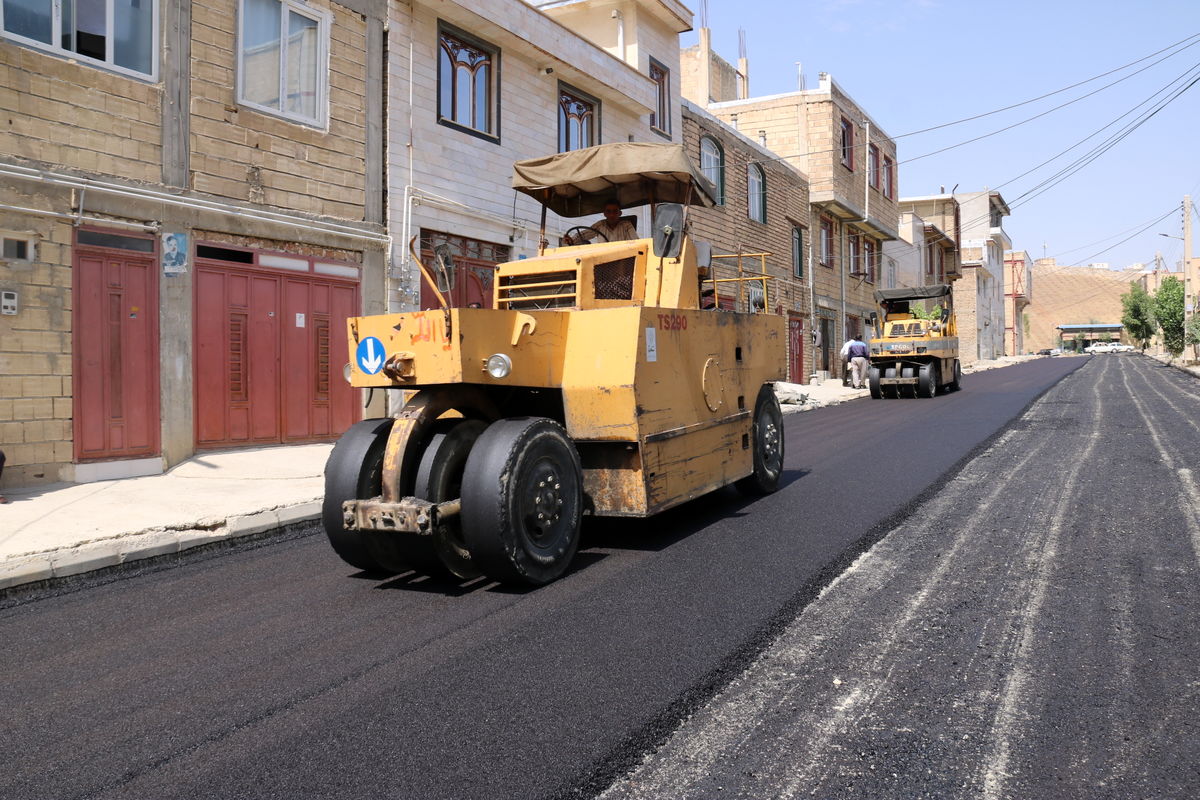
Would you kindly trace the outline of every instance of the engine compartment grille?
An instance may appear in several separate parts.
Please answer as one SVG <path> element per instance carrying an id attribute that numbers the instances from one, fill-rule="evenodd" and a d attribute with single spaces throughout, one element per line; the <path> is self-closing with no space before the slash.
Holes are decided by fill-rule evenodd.
<path id="1" fill-rule="evenodd" d="M 578 278 L 576 271 L 567 270 L 538 274 L 499 276 L 498 295 L 498 304 L 502 307 L 520 310 L 547 310 L 559 308 L 571 308 L 577 306 Z"/>

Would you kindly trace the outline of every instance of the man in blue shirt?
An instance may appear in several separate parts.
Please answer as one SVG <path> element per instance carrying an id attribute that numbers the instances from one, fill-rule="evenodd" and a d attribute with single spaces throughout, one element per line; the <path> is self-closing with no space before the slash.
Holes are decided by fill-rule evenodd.
<path id="1" fill-rule="evenodd" d="M 867 372 L 869 365 L 869 350 L 866 344 L 856 336 L 852 336 L 843 346 L 842 351 L 843 356 L 849 358 L 851 370 L 851 383 L 853 388 L 860 389 L 865 388 Z"/>

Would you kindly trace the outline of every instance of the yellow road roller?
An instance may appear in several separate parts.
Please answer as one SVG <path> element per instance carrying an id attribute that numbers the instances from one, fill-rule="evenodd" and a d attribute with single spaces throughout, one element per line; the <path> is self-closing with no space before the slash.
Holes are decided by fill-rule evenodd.
<path id="1" fill-rule="evenodd" d="M 962 383 L 956 318 L 953 311 L 952 287 L 947 283 L 920 287 L 876 290 L 875 298 L 883 314 L 873 313 L 870 321 L 876 335 L 870 339 L 868 384 L 872 398 L 933 397 L 941 390 L 957 390 Z"/>
<path id="2" fill-rule="evenodd" d="M 506 583 L 545 584 L 564 573 L 577 550 L 582 515 L 647 517 L 731 483 L 750 493 L 772 493 L 779 485 L 784 456 L 783 418 L 771 384 L 784 376 L 785 320 L 775 315 L 700 309 L 708 270 L 688 234 L 688 205 L 712 205 L 713 189 L 677 144 L 618 143 L 516 163 L 512 186 L 543 204 L 540 255 L 497 266 L 491 308 L 455 308 L 444 302 L 454 271 L 452 260 L 441 256 L 420 269 L 442 305 L 436 309 L 348 319 L 349 380 L 354 387 L 403 391 L 407 401 L 394 418 L 367 419 L 351 427 L 337 442 L 326 465 L 323 525 L 333 548 L 344 561 L 361 570 L 396 573 L 410 570 L 462 579 L 484 576 Z M 589 244 L 548 248 L 545 242 L 546 209 L 568 218 L 596 214 L 610 201 L 627 208 L 653 205 L 652 236 L 640 240 L 607 242 L 598 230 Z"/>

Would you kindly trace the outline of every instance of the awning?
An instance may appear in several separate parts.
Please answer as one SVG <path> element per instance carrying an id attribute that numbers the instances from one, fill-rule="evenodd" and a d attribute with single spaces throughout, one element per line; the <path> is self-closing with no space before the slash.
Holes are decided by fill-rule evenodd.
<path id="1" fill-rule="evenodd" d="M 950 284 L 935 284 L 931 285 L 911 288 L 883 289 L 875 291 L 874 295 L 877 302 L 881 302 L 893 300 L 915 300 L 936 298 L 950 295 L 952 291 Z"/>
<path id="2" fill-rule="evenodd" d="M 534 198 L 562 217 L 578 217 L 600 213 L 606 204 L 614 201 L 624 208 L 662 202 L 714 206 L 716 190 L 695 166 L 685 152 L 682 144 L 634 143 L 612 143 L 514 163 L 512 187 Z"/>

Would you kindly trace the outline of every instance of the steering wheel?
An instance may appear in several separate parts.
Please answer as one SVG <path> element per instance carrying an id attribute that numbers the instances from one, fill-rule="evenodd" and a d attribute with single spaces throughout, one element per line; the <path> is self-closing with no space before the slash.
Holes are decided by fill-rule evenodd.
<path id="1" fill-rule="evenodd" d="M 573 238 L 572 235 L 575 231 L 591 231 L 600 237 L 605 242 L 609 241 L 607 237 L 604 233 L 593 227 L 589 226 L 580 225 L 573 227 L 566 231 L 560 239 L 560 246 L 566 246 L 566 240 Z"/>

